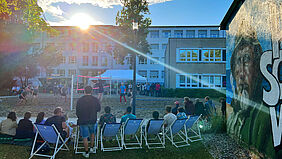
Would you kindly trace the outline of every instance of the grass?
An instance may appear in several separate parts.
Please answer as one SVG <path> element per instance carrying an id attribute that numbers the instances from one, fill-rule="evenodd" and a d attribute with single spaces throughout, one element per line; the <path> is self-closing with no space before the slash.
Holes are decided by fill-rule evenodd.
<path id="1" fill-rule="evenodd" d="M 173 159 L 190 159 L 188 158 L 195 159 L 193 158 L 202 159 L 207 159 L 212 158 L 203 144 L 200 142 L 191 143 L 191 145 L 187 147 L 177 148 L 173 146 L 167 141 L 165 149 L 147 149 L 143 144 L 143 149 L 135 150 L 126 150 L 111 152 L 103 152 L 99 150 L 96 154 L 90 154 L 90 158 L 117 159 Z M 0 159 L 18 159 L 29 158 L 30 151 L 30 147 L 19 146 L 3 144 L 0 144 Z M 81 154 L 75 155 L 71 147 L 71 152 L 64 151 L 60 151 L 56 156 L 56 158 L 77 159 L 81 159 L 83 158 Z M 33 157 L 36 158 L 43 158 L 41 157 Z"/>

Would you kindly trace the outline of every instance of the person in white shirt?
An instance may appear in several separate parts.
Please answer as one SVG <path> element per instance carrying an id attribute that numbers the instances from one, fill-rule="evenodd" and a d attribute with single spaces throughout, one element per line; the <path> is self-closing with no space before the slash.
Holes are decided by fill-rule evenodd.
<path id="1" fill-rule="evenodd" d="M 168 106 L 166 108 L 166 115 L 164 117 L 164 126 L 166 129 L 170 126 L 171 126 L 172 123 L 176 120 L 177 120 L 177 116 L 172 113 L 171 112 L 171 108 L 172 107 Z"/>

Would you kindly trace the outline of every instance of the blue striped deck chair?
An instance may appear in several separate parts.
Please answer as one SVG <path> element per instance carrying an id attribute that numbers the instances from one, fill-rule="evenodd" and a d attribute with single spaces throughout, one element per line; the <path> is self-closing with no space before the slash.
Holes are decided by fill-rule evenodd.
<path id="1" fill-rule="evenodd" d="M 80 134 L 80 130 L 79 126 L 77 126 L 74 137 L 74 148 L 75 154 L 79 154 L 85 152 L 84 149 L 83 140 L 80 140 L 80 138 L 82 139 Z M 94 143 L 94 152 L 92 153 L 96 153 L 96 152 L 98 148 L 98 124 L 96 123 L 94 127 L 94 132 L 95 136 Z M 90 140 L 89 143 L 90 145 Z"/>
<path id="2" fill-rule="evenodd" d="M 100 134 L 101 150 L 104 151 L 113 151 L 122 150 L 122 145 L 120 144 L 118 135 L 120 135 L 120 131 L 121 123 L 105 123 L 102 128 Z M 103 141 L 103 137 L 116 137 L 117 145 L 116 147 L 109 147 L 105 148 L 104 145 Z"/>
<path id="3" fill-rule="evenodd" d="M 127 119 L 127 120 L 122 126 L 122 131 L 121 135 L 122 145 L 125 149 L 137 149 L 142 148 L 142 128 L 141 128 L 143 121 L 143 119 Z M 128 135 L 133 135 L 135 137 L 136 141 L 134 142 L 130 142 L 126 143 L 126 136 Z M 138 135 L 137 137 L 138 132 L 140 132 L 140 139 L 138 139 Z M 136 147 L 137 146 L 139 147 Z"/>
<path id="4" fill-rule="evenodd" d="M 186 122 L 185 124 L 186 130 L 186 135 L 184 136 L 188 137 L 186 139 L 192 142 L 202 140 L 200 129 L 198 123 L 198 122 L 201 117 L 201 115 L 197 116 L 190 116 Z M 185 132 L 182 132 L 183 136 Z M 190 135 L 191 133 L 192 135 L 192 136 Z"/>
<path id="5" fill-rule="evenodd" d="M 165 120 L 161 119 L 150 119 L 145 127 L 145 132 L 144 130 L 143 135 L 145 140 L 146 146 L 149 148 L 147 149 L 160 148 L 165 148 L 165 136 L 163 122 Z M 154 138 L 150 138 L 150 136 L 154 136 Z"/>
<path id="6" fill-rule="evenodd" d="M 185 137 L 182 136 L 181 131 L 182 130 L 184 129 L 185 134 L 186 133 L 186 129 L 185 124 L 187 119 L 178 119 L 174 121 L 169 127 L 165 134 L 167 138 L 171 141 L 172 145 L 173 145 L 178 148 L 179 147 L 189 146 L 190 145 L 186 139 L 187 139 L 185 135 Z M 176 139 L 176 137 L 178 137 L 180 138 L 177 138 L 178 140 L 177 142 Z"/>
<path id="7" fill-rule="evenodd" d="M 30 156 L 30 159 L 34 156 L 38 156 L 47 157 L 53 159 L 55 159 L 55 155 L 61 150 L 65 150 L 69 151 L 69 149 L 66 143 L 69 139 L 69 137 L 65 139 L 62 138 L 62 137 L 56 128 L 54 124 L 51 126 L 44 125 L 34 124 L 34 126 L 36 129 L 37 130 L 36 133 L 32 148 Z M 54 144 L 54 151 L 52 155 L 38 154 L 39 150 L 42 149 L 45 144 Z M 35 150 L 35 145 L 37 140 L 39 136 L 38 136 L 39 134 L 44 141 L 44 142 L 40 147 Z M 63 148 L 64 147 L 66 148 Z"/>

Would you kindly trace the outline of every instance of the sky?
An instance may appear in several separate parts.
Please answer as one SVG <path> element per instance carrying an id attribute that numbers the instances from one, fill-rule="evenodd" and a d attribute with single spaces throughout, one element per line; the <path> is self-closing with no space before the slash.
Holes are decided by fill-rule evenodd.
<path id="1" fill-rule="evenodd" d="M 219 25 L 233 1 L 234 0 L 147 0 L 149 3 L 149 9 L 151 14 L 149 16 L 152 20 L 152 26 L 159 26 L 168 25 L 172 26 L 203 25 Z M 38 0 L 38 3 L 42 8 L 44 12 L 44 17 L 52 26 L 57 25 L 64 26 L 73 25 L 77 25 L 77 23 L 81 23 L 86 22 L 92 25 L 115 25 L 115 18 L 118 11 L 122 9 L 122 4 L 121 6 L 120 0 Z M 78 14 L 80 16 L 74 16 Z"/>

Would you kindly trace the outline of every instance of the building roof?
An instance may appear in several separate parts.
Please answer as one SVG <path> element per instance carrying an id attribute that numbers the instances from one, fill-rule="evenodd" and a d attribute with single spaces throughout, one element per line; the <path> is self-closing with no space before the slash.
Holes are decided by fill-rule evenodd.
<path id="1" fill-rule="evenodd" d="M 228 26 L 235 16 L 243 3 L 246 1 L 244 0 L 234 0 L 226 14 L 221 22 L 220 27 L 221 30 L 228 30 Z"/>

